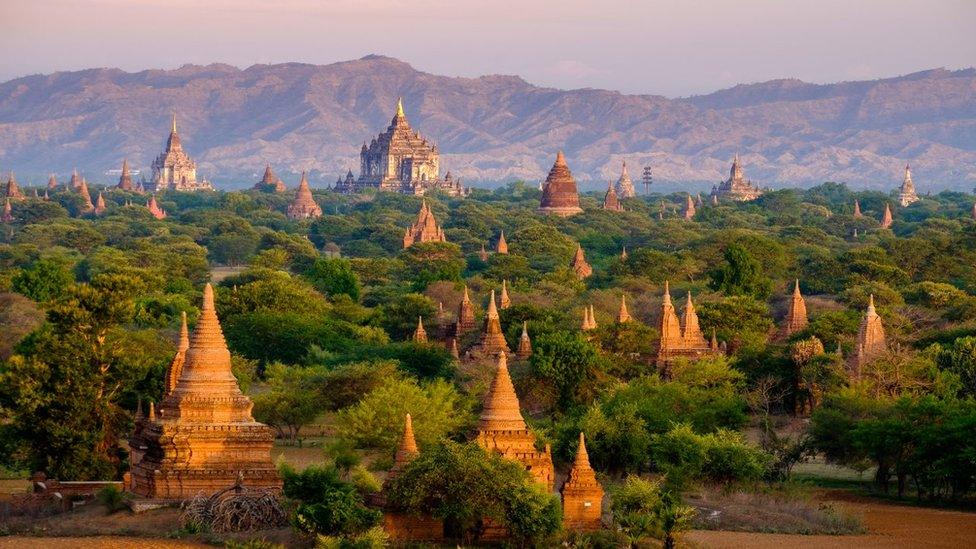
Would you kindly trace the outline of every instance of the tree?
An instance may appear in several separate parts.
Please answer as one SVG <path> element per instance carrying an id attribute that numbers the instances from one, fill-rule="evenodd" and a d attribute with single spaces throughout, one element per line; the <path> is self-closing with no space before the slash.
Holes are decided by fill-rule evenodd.
<path id="1" fill-rule="evenodd" d="M 354 301 L 358 301 L 360 297 L 360 283 L 348 260 L 336 258 L 322 258 L 315 261 L 309 269 L 305 272 L 305 276 L 318 291 L 328 296 L 343 294 L 347 295 Z"/>
<path id="2" fill-rule="evenodd" d="M 629 475 L 621 485 L 613 491 L 611 497 L 614 522 L 627 535 L 631 548 L 636 549 L 642 539 L 651 536 L 663 540 L 665 549 L 673 549 L 676 544 L 676 536 L 682 532 L 690 529 L 695 512 L 693 508 L 681 504 L 680 498 L 675 492 L 665 489 L 659 481 L 646 480 L 634 475 Z"/>
<path id="3" fill-rule="evenodd" d="M 959 377 L 962 385 L 960 393 L 961 397 L 969 396 L 976 397 L 976 337 L 957 338 L 951 345 L 936 348 L 936 364 L 941 370 L 951 372 Z"/>
<path id="4" fill-rule="evenodd" d="M 403 261 L 406 268 L 406 272 L 415 291 L 423 291 L 430 283 L 440 280 L 460 281 L 465 262 L 461 255 L 460 247 L 455 244 L 443 242 L 428 242 L 424 243 L 417 243 L 402 251 L 400 257 Z"/>
<path id="5" fill-rule="evenodd" d="M 575 402 L 592 398 L 593 382 L 602 368 L 600 357 L 597 348 L 579 333 L 562 331 L 545 332 L 536 337 L 533 343 L 533 353 L 531 359 L 531 364 L 535 374 L 558 388 L 564 409 Z"/>
<path id="6" fill-rule="evenodd" d="M 12 288 L 17 292 L 37 302 L 46 302 L 57 298 L 64 294 L 70 285 L 74 283 L 74 277 L 69 268 L 64 262 L 52 259 L 40 259 L 28 268 L 22 270 L 12 278 Z"/>
<path id="7" fill-rule="evenodd" d="M 254 406 L 253 415 L 257 421 L 268 424 L 276 429 L 280 438 L 285 438 L 293 444 L 301 445 L 300 430 L 314 419 L 325 408 L 308 381 L 317 377 L 314 369 L 289 367 L 277 363 L 266 371 L 266 376 L 271 387 L 269 391 L 253 396 Z"/>
<path id="8" fill-rule="evenodd" d="M 366 507 L 354 486 L 341 480 L 338 471 L 335 467 L 311 466 L 299 473 L 287 467 L 282 470 L 284 485 L 283 491 L 286 496 L 299 502 L 293 513 L 292 521 L 296 528 L 304 532 L 329 535 L 354 535 L 362 533 L 380 522 L 382 515 L 379 511 Z"/>
<path id="9" fill-rule="evenodd" d="M 712 288 L 722 292 L 729 296 L 749 296 L 759 299 L 764 299 L 769 296 L 772 288 L 772 282 L 764 272 L 763 267 L 744 246 L 734 243 L 728 246 L 724 253 L 725 265 L 712 270 L 709 274 Z"/>

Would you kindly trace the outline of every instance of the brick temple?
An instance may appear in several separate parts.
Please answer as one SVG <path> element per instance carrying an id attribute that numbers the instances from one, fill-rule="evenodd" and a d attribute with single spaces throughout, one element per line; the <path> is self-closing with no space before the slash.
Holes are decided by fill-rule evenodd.
<path id="1" fill-rule="evenodd" d="M 157 192 L 167 190 L 184 191 L 213 190 L 212 184 L 205 180 L 198 180 L 196 163 L 190 158 L 183 148 L 177 129 L 176 115 L 173 114 L 171 130 L 164 150 L 153 162 L 151 166 L 152 170 L 151 182 Z"/>

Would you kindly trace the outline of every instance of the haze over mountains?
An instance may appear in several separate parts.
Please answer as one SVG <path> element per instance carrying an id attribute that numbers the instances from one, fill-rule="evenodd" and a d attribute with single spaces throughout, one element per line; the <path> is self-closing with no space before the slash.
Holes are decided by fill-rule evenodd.
<path id="1" fill-rule="evenodd" d="M 119 167 L 123 158 L 144 170 L 162 149 L 172 112 L 178 113 L 181 138 L 204 176 L 226 186 L 252 185 L 267 161 L 281 174 L 311 169 L 321 187 L 350 169 L 359 175 L 359 148 L 387 126 L 401 94 L 412 126 L 440 146 L 442 168 L 470 181 L 538 180 L 544 177 L 558 149 L 563 149 L 576 177 L 599 185 L 618 176 L 621 160 L 627 160 L 636 181 L 642 164 L 651 164 L 657 182 L 713 183 L 727 176 L 731 158 L 738 150 L 748 177 L 767 187 L 804 186 L 832 180 L 863 188 L 891 189 L 900 182 L 904 164 L 910 160 L 919 190 L 972 189 L 976 181 L 976 70 L 937 69 L 889 79 L 821 85 L 787 79 L 744 85 L 706 95 L 678 99 L 591 89 L 561 90 L 534 86 L 515 76 L 447 77 L 421 72 L 391 57 L 369 56 L 362 59 L 322 66 L 299 64 L 257 65 L 244 69 L 220 64 L 128 73 L 117 69 L 95 69 L 24 77 L 0 84 L 0 170 L 12 169 L 35 178 L 50 172 L 65 173 L 76 167 L 99 184 L 111 181 L 103 172 Z"/>

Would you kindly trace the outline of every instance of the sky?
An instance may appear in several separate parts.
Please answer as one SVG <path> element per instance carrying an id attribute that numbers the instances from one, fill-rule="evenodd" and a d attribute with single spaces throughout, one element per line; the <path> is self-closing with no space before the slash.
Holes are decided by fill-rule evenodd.
<path id="1" fill-rule="evenodd" d="M 739 84 L 789 77 L 819 83 L 889 77 L 937 67 L 955 69 L 976 66 L 976 0 L 651 0 L 547 1 L 521 0 L 0 0 L 0 82 L 30 74 L 98 67 L 115 67 L 130 71 L 220 62 L 242 67 L 264 63 L 297 62 L 325 64 L 378 54 L 396 57 L 423 71 L 450 76 L 517 74 L 533 84 L 567 89 L 589 87 L 676 97 L 707 93 Z"/>

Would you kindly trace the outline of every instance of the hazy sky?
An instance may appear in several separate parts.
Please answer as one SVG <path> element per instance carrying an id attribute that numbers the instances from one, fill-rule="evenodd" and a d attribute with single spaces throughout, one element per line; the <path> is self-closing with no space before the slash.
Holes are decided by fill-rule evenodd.
<path id="1" fill-rule="evenodd" d="M 186 63 L 226 62 L 238 66 L 292 61 L 325 64 L 377 53 L 400 58 L 421 70 L 446 75 L 518 74 L 534 84 L 563 88 L 592 87 L 675 96 L 705 93 L 736 84 L 785 77 L 824 82 L 892 76 L 935 67 L 961 68 L 976 65 L 976 0 L 710 0 L 600 1 L 421 0 L 0 0 L 0 81 L 28 74 L 96 67 L 117 67 L 129 70 L 177 67 Z"/>

